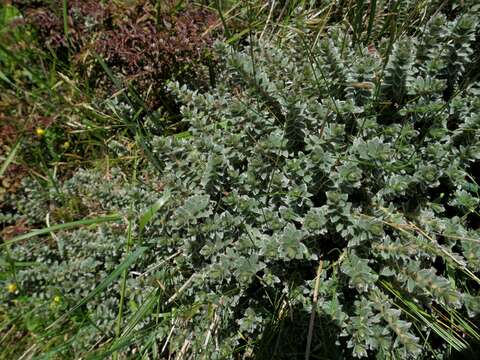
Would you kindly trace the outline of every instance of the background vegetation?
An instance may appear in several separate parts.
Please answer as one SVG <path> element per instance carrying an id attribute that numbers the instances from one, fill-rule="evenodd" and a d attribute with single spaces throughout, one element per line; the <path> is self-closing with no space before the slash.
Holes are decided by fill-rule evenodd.
<path id="1" fill-rule="evenodd" d="M 474 1 L 253 0 L 241 1 L 28 1 L 3 1 L 0 10 L 0 222 L 0 358 L 227 359 L 336 359 L 370 357 L 382 359 L 474 358 L 480 341 L 480 232 L 479 227 L 480 97 L 480 6 Z"/>

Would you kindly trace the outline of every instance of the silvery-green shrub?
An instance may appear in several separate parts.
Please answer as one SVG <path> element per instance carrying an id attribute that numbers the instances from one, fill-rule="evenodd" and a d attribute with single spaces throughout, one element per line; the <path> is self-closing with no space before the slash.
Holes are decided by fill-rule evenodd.
<path id="1" fill-rule="evenodd" d="M 118 170 L 108 181 L 94 171 L 81 171 L 61 186 L 62 197 L 75 196 L 93 213 L 122 212 L 125 222 L 58 233 L 56 241 L 47 237 L 12 246 L 12 256 L 21 261 L 34 261 L 36 265 L 15 271 L 22 292 L 46 302 L 58 293 L 71 305 L 81 300 L 127 256 L 128 226 L 132 229 L 132 247 L 147 245 L 148 251 L 129 269 L 124 307 L 123 328 L 133 319 L 139 335 L 123 351 L 149 351 L 199 359 L 248 358 L 250 353 L 289 359 L 305 352 L 311 311 L 317 312 L 312 331 L 312 351 L 327 358 L 371 357 L 405 359 L 450 352 L 445 331 L 458 350 L 468 346 L 469 335 L 461 335 L 462 321 L 479 314 L 480 233 L 478 229 L 479 179 L 474 170 L 480 162 L 480 88 L 472 68 L 478 16 L 468 15 L 449 21 L 442 14 L 431 19 L 422 36 L 399 38 L 386 58 L 350 44 L 349 35 L 333 28 L 328 37 L 313 43 L 298 36 L 282 44 L 256 42 L 242 51 L 218 44 L 221 61 L 217 88 L 205 94 L 172 83 L 170 89 L 182 104 L 181 113 L 189 128 L 182 136 L 155 137 L 151 146 L 162 168 L 160 174 L 147 166 L 140 170 L 136 182 Z M 118 280 L 82 309 L 93 325 L 71 345 L 83 351 L 114 336 L 121 289 Z M 169 195 L 168 200 L 141 232 L 136 222 L 158 198 Z M 24 207 L 26 212 L 42 205 L 32 196 Z M 450 328 L 445 327 L 444 317 L 453 314 Z M 52 203 L 63 201 L 52 191 Z"/>

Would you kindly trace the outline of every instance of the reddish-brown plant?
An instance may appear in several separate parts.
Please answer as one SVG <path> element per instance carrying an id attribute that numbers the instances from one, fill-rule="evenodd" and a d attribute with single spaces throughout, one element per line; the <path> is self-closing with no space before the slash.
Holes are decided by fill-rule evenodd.
<path id="1" fill-rule="evenodd" d="M 147 0 L 136 0 L 136 6 L 118 5 L 112 2 L 103 3 L 89 0 L 68 1 L 68 38 L 64 32 L 63 19 L 58 12 L 62 2 L 58 2 L 57 12 L 52 6 L 24 6 L 27 21 L 37 29 L 40 44 L 55 51 L 62 58 L 68 48 L 79 72 L 98 85 L 105 80 L 100 67 L 96 61 L 94 54 L 99 54 L 113 70 L 116 76 L 133 83 L 140 93 L 144 93 L 147 89 L 160 87 L 168 79 L 177 79 L 184 82 L 198 81 L 200 71 L 192 68 L 206 65 L 206 55 L 214 40 L 210 30 L 217 21 L 216 14 L 204 8 L 191 6 L 187 6 L 178 11 L 172 6 L 164 6 L 160 9 L 156 8 Z"/>

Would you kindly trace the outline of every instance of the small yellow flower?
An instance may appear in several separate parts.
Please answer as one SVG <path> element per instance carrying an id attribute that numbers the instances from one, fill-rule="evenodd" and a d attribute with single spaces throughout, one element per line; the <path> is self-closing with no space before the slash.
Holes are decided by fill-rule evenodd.
<path id="1" fill-rule="evenodd" d="M 67 149 L 70 147 L 70 144 L 67 140 L 62 146 L 62 148 L 66 150 Z"/>
<path id="2" fill-rule="evenodd" d="M 59 304 L 61 301 L 61 297 L 58 295 L 54 297 L 53 300 L 54 303 Z"/>
<path id="3" fill-rule="evenodd" d="M 44 135 L 45 134 L 45 130 L 41 128 L 36 128 L 36 135 L 40 137 Z"/>
<path id="4" fill-rule="evenodd" d="M 17 285 L 14 283 L 9 283 L 6 288 L 8 293 L 14 294 L 17 290 Z"/>

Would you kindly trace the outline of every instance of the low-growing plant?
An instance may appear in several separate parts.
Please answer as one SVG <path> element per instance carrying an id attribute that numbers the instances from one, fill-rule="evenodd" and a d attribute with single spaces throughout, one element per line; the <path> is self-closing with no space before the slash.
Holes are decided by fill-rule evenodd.
<path id="1" fill-rule="evenodd" d="M 98 92 L 112 93 L 112 85 L 98 61 L 98 56 L 102 57 L 115 75 L 124 81 L 125 86 L 133 87 L 138 91 L 150 108 L 155 109 L 162 105 L 162 99 L 168 94 L 157 94 L 163 89 L 165 81 L 174 79 L 195 84 L 208 84 L 208 72 L 205 68 L 211 61 L 207 54 L 213 40 L 212 31 L 208 31 L 216 20 L 215 14 L 207 9 L 190 5 L 175 6 L 175 1 L 166 2 L 160 7 L 155 6 L 154 2 L 146 0 L 137 0 L 126 4 L 114 2 L 80 1 L 68 1 L 65 16 L 61 11 L 63 1 L 44 1 L 42 6 L 31 6 L 24 9 L 26 21 L 33 26 L 37 33 L 39 46 L 52 52 L 56 58 L 65 61 L 72 60 L 71 64 L 82 77 Z"/>
<path id="2" fill-rule="evenodd" d="M 183 105 L 180 113 L 190 129 L 179 135 L 154 137 L 152 152 L 161 168 L 145 167 L 129 177 L 117 170 L 104 177 L 92 171 L 81 171 L 47 196 L 31 187 L 17 209 L 28 218 L 48 218 L 52 209 L 74 209 L 70 218 L 121 212 L 125 221 L 34 238 L 14 237 L 4 244 L 11 250 L 1 265 L 5 314 L 15 305 L 29 310 L 51 308 L 44 316 L 56 317 L 53 304 L 59 296 L 66 312 L 49 329 L 40 340 L 65 344 L 53 350 L 58 356 L 131 357 L 192 359 L 267 358 L 357 358 L 404 359 L 454 356 L 479 340 L 480 293 L 479 178 L 480 87 L 469 66 L 477 60 L 474 49 L 479 23 L 476 8 L 450 21 L 442 13 L 431 18 L 422 36 L 402 36 L 394 45 L 379 46 L 379 52 L 354 44 L 351 36 L 332 26 L 327 36 L 313 43 L 301 34 L 293 34 L 278 46 L 255 40 L 241 52 L 219 43 L 217 50 L 221 60 L 216 88 L 203 93 L 172 82 L 170 89 Z"/>

